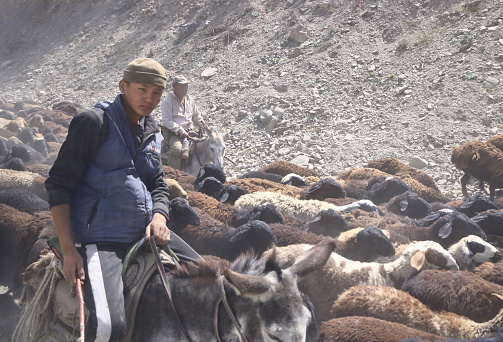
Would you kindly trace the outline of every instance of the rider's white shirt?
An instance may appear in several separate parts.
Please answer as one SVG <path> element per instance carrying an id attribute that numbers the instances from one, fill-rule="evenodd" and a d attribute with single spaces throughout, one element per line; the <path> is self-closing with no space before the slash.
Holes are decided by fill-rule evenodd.
<path id="1" fill-rule="evenodd" d="M 203 119 L 194 100 L 191 96 L 187 95 L 180 102 L 173 92 L 166 96 L 161 105 L 162 119 L 162 125 L 174 132 L 176 132 L 180 126 L 186 130 L 192 129 L 194 124 L 200 128 Z"/>

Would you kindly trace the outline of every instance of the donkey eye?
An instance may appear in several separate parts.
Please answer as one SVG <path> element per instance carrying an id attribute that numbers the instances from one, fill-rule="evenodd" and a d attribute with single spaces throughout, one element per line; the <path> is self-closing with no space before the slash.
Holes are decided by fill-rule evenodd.
<path id="1" fill-rule="evenodd" d="M 269 337 L 270 338 L 275 341 L 281 342 L 281 340 L 277 337 L 273 335 L 271 335 L 271 334 L 267 332 L 267 334 Z"/>

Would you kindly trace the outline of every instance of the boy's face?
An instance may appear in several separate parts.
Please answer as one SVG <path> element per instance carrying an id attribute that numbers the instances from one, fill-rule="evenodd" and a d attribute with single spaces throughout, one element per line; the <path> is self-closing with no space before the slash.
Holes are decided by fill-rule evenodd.
<path id="1" fill-rule="evenodd" d="M 159 103 L 161 99 L 163 87 L 147 84 L 131 82 L 126 82 L 122 80 L 119 85 L 121 92 L 123 95 L 123 100 L 130 116 L 133 115 L 133 119 L 139 120 L 143 117 L 150 115 L 155 108 Z"/>

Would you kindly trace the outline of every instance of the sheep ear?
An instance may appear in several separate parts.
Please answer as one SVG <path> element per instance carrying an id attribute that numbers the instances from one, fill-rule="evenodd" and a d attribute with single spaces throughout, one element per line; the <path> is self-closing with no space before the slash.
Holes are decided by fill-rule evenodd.
<path id="1" fill-rule="evenodd" d="M 399 202 L 400 210 L 401 211 L 403 212 L 407 210 L 408 204 L 409 204 L 407 200 L 403 200 Z"/>
<path id="2" fill-rule="evenodd" d="M 501 305 L 503 305 L 503 295 L 501 295 L 497 293 L 492 293 L 490 298 L 493 302 L 498 303 Z"/>
<path id="3" fill-rule="evenodd" d="M 412 257 L 410 261 L 410 265 L 414 268 L 419 271 L 421 270 L 426 260 L 426 257 L 424 252 L 422 251 L 417 251 Z"/>
<path id="4" fill-rule="evenodd" d="M 227 281 L 239 295 L 257 295 L 261 294 L 265 292 L 271 287 L 271 283 L 267 279 L 263 277 L 249 275 L 237 273 L 229 269 L 225 269 L 224 274 L 225 278 Z"/>
<path id="5" fill-rule="evenodd" d="M 221 203 L 225 203 L 229 197 L 229 192 L 227 191 L 225 191 L 222 195 L 219 200 Z"/>
<path id="6" fill-rule="evenodd" d="M 452 231 L 452 225 L 449 221 L 449 223 L 447 223 L 439 229 L 438 234 L 438 235 L 441 239 L 445 239 L 451 235 Z"/>

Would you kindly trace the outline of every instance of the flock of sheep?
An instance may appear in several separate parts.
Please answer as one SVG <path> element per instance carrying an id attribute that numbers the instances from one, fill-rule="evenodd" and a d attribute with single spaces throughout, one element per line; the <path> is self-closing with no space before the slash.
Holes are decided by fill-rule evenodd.
<path id="1" fill-rule="evenodd" d="M 428 341 L 503 341 L 503 215 L 495 190 L 503 185 L 503 151 L 503 136 L 496 136 L 486 142 L 472 141 L 453 149 L 452 162 L 465 173 L 463 187 L 466 200 L 452 202 L 441 193 L 433 180 L 423 172 L 392 158 L 371 161 L 363 168 L 350 169 L 334 177 L 321 177 L 311 170 L 280 160 L 236 179 L 227 179 L 223 170 L 206 164 L 195 177 L 164 165 L 165 176 L 169 185 L 171 202 L 169 227 L 202 255 L 210 255 L 230 261 L 249 249 L 260 255 L 275 252 L 284 268 L 289 267 L 295 258 L 313 245 L 328 240 L 336 240 L 336 250 L 324 267 L 300 280 L 299 288 L 309 299 L 314 317 L 308 336 L 311 341 L 371 342 Z M 0 250 L 2 258 L 11 258 L 18 286 L 22 286 L 23 270 L 36 259 L 54 232 L 44 187 L 44 181 L 64 139 L 71 118 L 82 109 L 79 105 L 67 102 L 59 103 L 51 111 L 30 103 L 4 103 L 0 102 Z M 490 184 L 490 199 L 481 193 L 468 197 L 465 181 L 471 176 Z"/>

